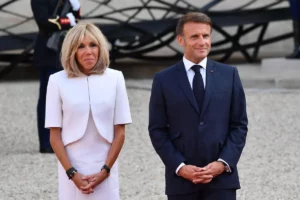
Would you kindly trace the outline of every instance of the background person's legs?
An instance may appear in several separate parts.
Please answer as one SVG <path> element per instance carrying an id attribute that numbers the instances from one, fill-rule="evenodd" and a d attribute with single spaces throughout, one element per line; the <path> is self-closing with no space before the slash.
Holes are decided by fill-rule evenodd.
<path id="1" fill-rule="evenodd" d="M 294 35 L 293 33 L 294 43 L 294 49 L 292 54 L 286 57 L 289 58 L 300 58 L 300 1 L 298 0 L 289 0 L 290 4 L 290 8 L 293 20 L 293 27 Z"/>
<path id="2" fill-rule="evenodd" d="M 39 95 L 37 107 L 37 118 L 38 132 L 40 148 L 40 152 L 43 153 L 53 153 L 53 151 L 51 147 L 49 139 L 50 133 L 49 129 L 44 128 L 45 122 L 45 109 L 47 88 L 49 77 L 50 75 L 59 71 L 59 69 L 55 68 L 43 67 L 39 67 L 40 72 L 40 76 L 39 78 L 40 82 Z"/>

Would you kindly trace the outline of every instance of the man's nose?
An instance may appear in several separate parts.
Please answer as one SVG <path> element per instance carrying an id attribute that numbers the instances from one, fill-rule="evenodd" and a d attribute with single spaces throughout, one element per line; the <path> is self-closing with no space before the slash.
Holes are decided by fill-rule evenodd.
<path id="1" fill-rule="evenodd" d="M 204 45 L 205 44 L 203 36 L 200 36 L 197 41 L 199 45 Z"/>

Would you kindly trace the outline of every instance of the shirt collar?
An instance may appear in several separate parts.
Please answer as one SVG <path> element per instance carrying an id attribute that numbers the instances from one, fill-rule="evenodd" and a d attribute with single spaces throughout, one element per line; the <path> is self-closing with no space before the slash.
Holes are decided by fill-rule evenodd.
<path id="1" fill-rule="evenodd" d="M 190 61 L 184 57 L 183 56 L 183 61 L 186 71 L 190 70 L 190 68 L 194 65 L 200 65 L 205 69 L 206 69 L 207 63 L 207 57 L 206 57 L 199 63 L 197 63 L 197 64 Z"/>

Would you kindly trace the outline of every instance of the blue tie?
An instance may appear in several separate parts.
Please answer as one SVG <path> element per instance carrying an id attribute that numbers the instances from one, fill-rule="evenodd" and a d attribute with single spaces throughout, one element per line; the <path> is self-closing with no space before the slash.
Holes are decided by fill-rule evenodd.
<path id="1" fill-rule="evenodd" d="M 204 98 L 205 93 L 204 84 L 202 76 L 199 69 L 203 67 L 199 65 L 195 65 L 191 68 L 195 73 L 193 80 L 193 92 L 197 103 L 199 108 L 199 112 L 201 113 L 202 106 Z"/>

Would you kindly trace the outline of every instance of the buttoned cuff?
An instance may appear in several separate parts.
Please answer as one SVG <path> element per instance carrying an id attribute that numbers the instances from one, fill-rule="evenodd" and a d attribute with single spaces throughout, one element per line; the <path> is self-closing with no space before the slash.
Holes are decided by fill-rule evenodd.
<path id="1" fill-rule="evenodd" d="M 219 161 L 223 163 L 227 166 L 226 168 L 226 172 L 231 173 L 232 172 L 231 168 L 226 161 L 220 158 L 216 161 Z"/>
<path id="2" fill-rule="evenodd" d="M 178 171 L 184 166 L 186 165 L 183 163 L 181 163 L 176 170 L 176 174 L 178 175 Z"/>

